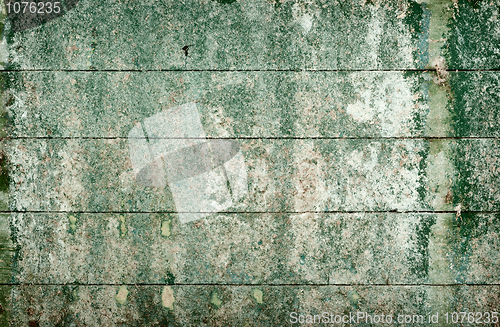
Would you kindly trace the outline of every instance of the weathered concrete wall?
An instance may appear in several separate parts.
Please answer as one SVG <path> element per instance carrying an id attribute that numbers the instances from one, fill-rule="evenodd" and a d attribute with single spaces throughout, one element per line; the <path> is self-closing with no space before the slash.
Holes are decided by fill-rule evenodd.
<path id="1" fill-rule="evenodd" d="M 0 202 L 0 325 L 22 326 L 293 326 L 293 315 L 347 315 L 354 313 L 422 316 L 426 321 L 402 322 L 398 325 L 452 325 L 451 312 L 489 312 L 488 325 L 499 325 L 491 313 L 500 311 L 500 82 L 500 2 L 459 0 L 399 1 L 276 1 L 270 0 L 107 1 L 64 1 L 62 14 L 27 20 L 11 15 L 6 20 L 0 52 L 4 68 L 0 75 L 2 86 Z M 428 322 L 438 312 L 439 323 Z"/>

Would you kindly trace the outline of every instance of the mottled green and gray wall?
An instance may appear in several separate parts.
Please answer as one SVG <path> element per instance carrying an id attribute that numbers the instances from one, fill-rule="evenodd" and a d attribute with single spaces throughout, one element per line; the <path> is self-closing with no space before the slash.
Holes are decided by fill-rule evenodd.
<path id="1" fill-rule="evenodd" d="M 486 312 L 500 311 L 500 2 L 471 0 L 387 1 L 260 0 L 112 1 L 82 0 L 61 16 L 36 27 L 16 32 L 6 19 L 1 48 L 3 64 L 2 87 L 0 201 L 0 322 L 19 326 L 290 326 L 290 311 L 305 314 L 364 312 L 391 314 L 442 314 L 455 311 Z M 236 140 L 245 159 L 247 194 L 231 206 L 202 218 L 199 212 L 182 212 L 191 222 L 182 224 L 171 187 L 139 183 L 131 157 L 129 132 L 157 113 L 168 113 L 186 103 L 195 103 L 206 138 Z"/>

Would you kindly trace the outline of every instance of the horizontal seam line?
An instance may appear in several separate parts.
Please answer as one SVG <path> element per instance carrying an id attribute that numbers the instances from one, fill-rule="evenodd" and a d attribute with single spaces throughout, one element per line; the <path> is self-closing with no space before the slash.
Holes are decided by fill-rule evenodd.
<path id="1" fill-rule="evenodd" d="M 429 210 L 413 211 L 398 211 L 394 210 L 378 211 L 363 211 L 347 210 L 345 211 L 304 211 L 300 212 L 278 211 L 265 211 L 243 212 L 190 212 L 168 211 L 0 211 L 0 214 L 20 213 L 18 214 L 27 213 L 50 213 L 61 214 L 68 213 L 91 214 L 145 214 L 152 214 L 156 213 L 161 214 L 165 213 L 172 214 L 209 214 L 304 214 L 308 213 L 323 214 L 340 214 L 345 213 L 349 214 L 354 213 L 368 213 L 372 214 L 383 213 L 394 213 L 401 214 L 405 213 L 426 214 L 456 214 L 458 211 L 433 211 Z M 461 214 L 466 214 L 470 213 L 477 214 L 499 214 L 500 211 L 460 211 Z"/>
<path id="2" fill-rule="evenodd" d="M 4 72 L 137 72 L 141 73 L 148 72 L 435 72 L 437 69 L 142 69 L 127 69 L 123 70 L 117 69 L 104 69 L 86 70 L 78 69 L 74 70 L 70 69 L 5 69 Z M 500 68 L 494 68 L 490 69 L 445 69 L 449 72 L 496 72 L 500 71 Z"/>
<path id="3" fill-rule="evenodd" d="M 500 140 L 500 136 L 477 137 L 475 136 L 466 137 L 440 136 L 433 137 L 433 136 L 425 137 L 427 136 L 403 137 L 223 137 L 219 138 L 215 137 L 197 138 L 183 138 L 167 137 L 161 138 L 159 137 L 149 138 L 132 137 L 134 138 L 116 136 L 118 137 L 63 137 L 65 136 L 57 137 L 36 137 L 22 136 L 20 137 L 8 137 L 0 138 L 0 140 L 34 140 L 38 139 L 43 140 L 48 140 L 52 139 L 57 140 L 63 139 L 66 140 L 101 140 L 114 140 L 112 139 L 121 140 L 133 139 L 156 140 L 227 140 L 281 140 L 308 140 L 312 139 L 323 140 L 406 140 L 404 139 L 413 140 L 444 140 L 448 139 L 452 140 L 483 139 L 489 139 Z"/>
<path id="4" fill-rule="evenodd" d="M 468 283 L 460 284 L 429 284 L 425 283 L 419 284 L 346 284 L 323 284 L 325 283 L 317 284 L 267 284 L 233 283 L 177 283 L 173 284 L 163 283 L 116 283 L 102 284 L 96 283 L 92 284 L 74 283 L 0 283 L 0 286 L 86 286 L 90 287 L 95 286 L 167 286 L 218 286 L 241 287 L 253 287 L 257 286 L 278 287 L 337 287 L 351 287 L 355 286 L 362 287 L 418 287 L 422 286 L 437 287 L 486 286 L 500 286 L 499 283 L 488 284 L 484 283 L 472 284 Z"/>

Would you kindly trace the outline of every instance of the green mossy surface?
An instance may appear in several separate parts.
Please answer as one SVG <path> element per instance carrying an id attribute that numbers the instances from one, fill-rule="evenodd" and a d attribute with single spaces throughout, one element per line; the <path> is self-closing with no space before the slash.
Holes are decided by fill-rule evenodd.
<path id="1" fill-rule="evenodd" d="M 172 286 L 176 298 L 173 311 L 161 306 L 161 298 L 162 286 L 131 286 L 126 305 L 120 306 L 113 300 L 117 286 L 82 286 L 78 288 L 79 299 L 75 301 L 66 290 L 69 286 L 48 286 L 41 289 L 29 285 L 12 287 L 13 298 L 20 303 L 13 310 L 16 315 L 12 320 L 13 325 L 26 325 L 31 321 L 39 321 L 41 326 L 50 325 L 62 326 L 70 324 L 110 326 L 122 324 L 137 326 L 226 326 L 230 325 L 247 326 L 282 326 L 290 323 L 290 313 L 317 315 L 327 312 L 335 315 L 354 314 L 358 311 L 373 314 L 389 314 L 394 316 L 418 313 L 427 319 L 428 315 L 437 313 L 428 305 L 429 296 L 436 287 L 444 294 L 449 294 L 442 299 L 453 303 L 450 309 L 458 312 L 465 309 L 472 312 L 494 308 L 498 295 L 498 286 L 410 286 L 405 287 L 381 286 L 262 286 L 262 292 L 266 299 L 263 306 L 256 303 L 253 298 L 253 286 Z M 224 300 L 218 308 L 210 302 L 215 291 Z M 27 297 L 34 299 L 32 303 L 21 300 Z M 444 312 L 440 312 L 440 322 L 444 317 Z M 93 305 L 85 304 L 90 298 Z M 51 298 L 52 302 L 43 302 L 47 298 Z M 102 310 L 107 311 L 106 315 L 101 314 Z"/>
<path id="2" fill-rule="evenodd" d="M 63 16 L 39 27 L 9 36 L 9 44 L 21 57 L 13 58 L 8 68 L 80 69 L 132 69 L 136 70 L 153 69 L 362 69 L 384 68 L 400 69 L 417 68 L 413 53 L 418 47 L 418 39 L 412 38 L 413 31 L 421 23 L 416 19 L 402 19 L 407 10 L 414 12 L 412 1 L 389 1 L 385 4 L 350 1 L 283 2 L 259 1 L 212 1 L 120 2 L 82 1 L 72 10 Z M 311 23 L 310 29 L 306 29 L 301 25 L 305 16 Z M 182 49 L 189 45 L 188 57 Z"/>
<path id="3" fill-rule="evenodd" d="M 500 101 L 500 75 L 496 72 L 486 71 L 484 72 L 474 72 L 452 73 L 450 80 L 450 85 L 453 92 L 453 111 L 452 128 L 456 136 L 496 137 L 500 137 L 500 112 L 497 105 Z"/>
<path id="4" fill-rule="evenodd" d="M 86 284 L 187 284 L 359 284 L 419 284 L 427 281 L 429 227 L 434 223 L 433 214 L 406 214 L 396 213 L 373 214 L 220 214 L 184 226 L 174 219 L 169 239 L 162 238 L 159 228 L 163 214 L 126 214 L 129 234 L 122 236 L 114 228 L 123 214 L 84 214 L 79 217 L 79 227 L 73 235 L 57 228 L 63 221 L 64 214 L 18 214 L 15 220 L 24 222 L 16 225 L 15 232 L 25 231 L 33 235 L 33 240 L 18 241 L 19 258 L 14 273 L 15 282 Z M 470 276 L 498 275 L 494 268 L 485 267 L 479 271 L 470 270 Z M 487 257 L 493 253 L 481 248 L 468 250 L 470 255 Z M 483 235 L 483 240 L 494 240 L 493 230 Z M 36 245 L 43 238 L 47 240 L 44 247 L 36 249 Z M 32 226 L 46 226 L 42 231 Z M 51 260 L 58 264 L 50 264 Z"/>
<path id="5" fill-rule="evenodd" d="M 498 1 L 490 1 L 458 0 L 453 12 L 454 17 L 453 21 L 449 22 L 450 34 L 448 38 L 447 55 L 450 69 L 500 69 L 500 54 L 498 50 L 498 44 L 500 44 L 500 20 L 498 16 L 500 8 Z"/>
<path id="6" fill-rule="evenodd" d="M 429 205 L 421 201 L 421 179 L 426 171 L 420 171 L 420 162 L 426 159 L 427 140 L 389 140 L 337 139 L 299 140 L 249 139 L 240 142 L 245 161 L 248 184 L 248 195 L 229 210 L 240 212 L 287 212 L 355 210 L 428 210 Z M 10 140 L 10 170 L 15 171 L 21 167 L 24 173 L 12 173 L 11 210 L 109 212 L 176 212 L 172 196 L 168 187 L 154 187 L 136 183 L 129 159 L 128 141 L 123 139 L 33 139 L 28 142 L 24 140 Z M 472 203 L 479 209 L 483 206 L 482 201 L 473 199 Z M 324 189 L 336 190 L 327 197 L 320 192 Z M 308 157 L 294 151 L 298 148 L 311 153 Z M 493 167 L 477 173 L 488 175 Z M 486 187 L 495 184 L 493 175 Z M 471 155 L 475 155 L 475 148 L 470 148 Z M 492 203 L 490 208 L 496 208 L 496 204 Z M 40 188 L 48 191 L 39 193 Z M 432 194 L 432 190 L 427 190 L 428 195 Z"/>
<path id="7" fill-rule="evenodd" d="M 500 144 L 498 139 L 478 139 L 476 140 L 461 140 L 453 143 L 453 155 L 454 163 L 460 177 L 454 185 L 453 193 L 457 199 L 453 200 L 456 205 L 460 204 L 461 210 L 466 211 L 498 211 L 498 205 L 500 201 L 499 183 L 500 173 L 498 169 L 499 163 Z"/>
<path id="8" fill-rule="evenodd" d="M 14 96 L 7 106 L 13 125 L 12 136 L 42 137 L 46 135 L 53 137 L 126 137 L 135 124 L 157 113 L 191 102 L 195 102 L 207 137 L 322 137 L 415 136 L 422 135 L 425 122 L 426 101 L 423 96 L 427 87 L 419 74 L 404 75 L 398 72 L 310 72 L 306 73 L 258 72 L 151 72 L 147 73 L 129 72 L 110 73 L 70 72 L 36 72 L 32 73 L 9 73 L 10 79 L 18 80 L 20 85 L 11 85 L 10 90 Z M 376 103 L 385 105 L 365 116 L 358 117 L 351 107 L 362 106 L 372 106 Z M 392 120 L 387 118 L 393 110 L 398 110 L 398 117 Z M 398 81 L 398 88 L 393 85 L 393 81 Z"/>
<path id="9" fill-rule="evenodd" d="M 10 298 L 10 288 L 6 285 L 12 283 L 13 273 L 14 247 L 11 237 L 11 233 L 9 223 L 9 214 L 0 214 L 0 283 L 4 284 L 0 288 L 0 326 L 9 326 L 11 305 Z"/>
<path id="10" fill-rule="evenodd" d="M 2 108 L 0 115 L 0 277 L 0 326 L 285 326 L 292 311 L 312 315 L 356 312 L 427 315 L 455 311 L 497 311 L 500 302 L 499 229 L 500 192 L 499 95 L 499 1 L 390 1 L 272 1 L 264 0 L 110 1 L 64 1 L 72 10 L 60 17 L 35 28 L 17 33 L 6 30 L 0 53 L 6 58 L 0 77 Z M 170 186 L 154 187 L 141 184 L 134 172 L 129 149 L 129 132 L 146 118 L 188 103 L 195 103 L 206 137 L 236 139 L 244 155 L 248 193 L 226 210 L 211 215 L 181 224 Z"/>
<path id="11" fill-rule="evenodd" d="M 126 214 L 129 233 L 123 237 L 115 228 L 122 214 L 81 214 L 79 227 L 73 235 L 57 227 L 64 221 L 64 214 L 17 214 L 15 220 L 22 222 L 16 225 L 15 234 L 25 231 L 32 235 L 32 240 L 18 240 L 18 258 L 13 275 L 14 281 L 23 283 L 114 284 L 235 284 L 275 285 L 284 284 L 416 284 L 429 282 L 429 249 L 436 246 L 428 241 L 437 216 L 451 214 L 413 214 L 409 213 L 358 214 L 219 214 L 184 226 L 174 219 L 169 239 L 163 238 L 159 230 L 163 214 Z M 458 238 L 446 256 L 451 266 L 448 279 L 441 283 L 494 283 L 500 278 L 496 256 L 499 246 L 495 234 L 498 224 L 498 214 L 473 214 L 461 213 L 450 227 L 458 228 Z M 45 247 L 36 248 L 41 239 L 45 239 Z M 44 230 L 35 228 L 44 225 Z"/>
<path id="12" fill-rule="evenodd" d="M 499 129 L 498 88 L 499 72 L 450 72 L 450 91 L 453 98 L 448 106 L 451 112 L 448 129 L 429 129 L 427 125 L 440 123 L 429 116 L 429 106 L 433 105 L 430 99 L 441 87 L 434 84 L 431 73 L 406 72 L 317 72 L 295 73 L 257 72 L 189 72 L 153 72 L 149 73 L 127 72 L 112 73 L 66 72 L 31 72 L 27 73 L 9 73 L 6 77 L 10 84 L 6 109 L 9 115 L 9 134 L 19 137 L 126 137 L 135 124 L 157 113 L 191 102 L 195 102 L 207 137 L 277 137 L 281 138 L 300 137 L 431 137 L 453 136 L 460 137 L 497 137 Z M 367 110 L 374 105 L 378 108 L 365 115 L 357 116 L 353 109 Z M 392 81 L 397 81 L 398 86 L 393 86 Z"/>

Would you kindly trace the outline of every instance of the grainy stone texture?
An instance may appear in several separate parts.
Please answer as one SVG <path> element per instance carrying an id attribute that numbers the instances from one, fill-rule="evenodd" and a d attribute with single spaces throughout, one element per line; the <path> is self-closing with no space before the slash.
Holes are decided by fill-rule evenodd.
<path id="1" fill-rule="evenodd" d="M 447 253 L 451 274 L 449 280 L 441 280 L 441 284 L 462 282 L 486 284 L 499 284 L 499 263 L 495 258 L 500 246 L 496 232 L 498 228 L 498 214 L 463 214 L 458 219 L 455 214 L 369 213 L 347 214 L 217 214 L 199 223 L 180 224 L 173 214 L 34 214 L 15 214 L 14 220 L 15 234 L 19 240 L 18 272 L 15 277 L 16 282 L 80 284 L 154 284 L 158 283 L 235 284 L 408 284 L 430 283 L 429 270 L 430 250 L 440 246 L 432 243 L 436 233 L 432 228 L 438 220 L 448 219 L 452 222 L 447 239 L 453 240 L 453 251 Z M 40 239 L 46 240 L 43 248 L 36 247 Z M 34 241 L 28 239 L 25 235 L 31 235 Z"/>
<path id="2" fill-rule="evenodd" d="M 394 316 L 395 321 L 399 315 L 412 315 L 417 312 L 428 320 L 428 316 L 436 313 L 428 301 L 430 292 L 436 290 L 444 294 L 443 301 L 450 303 L 453 311 L 476 311 L 494 308 L 498 302 L 498 286 L 350 286 L 165 286 L 152 286 L 128 285 L 125 304 L 120 304 L 116 299 L 120 291 L 119 286 L 32 286 L 26 285 L 12 287 L 12 298 L 21 304 L 12 310 L 15 317 L 12 322 L 16 325 L 26 325 L 31 321 L 40 321 L 40 326 L 72 325 L 91 326 L 113 326 L 122 324 L 145 326 L 282 326 L 284 321 L 290 320 L 290 312 L 306 315 L 321 315 L 325 312 L 343 316 L 350 313 L 364 312 Z M 257 290 L 262 293 L 262 301 L 255 295 Z M 397 325 L 418 325 L 402 323 Z M 44 300 L 51 297 L 51 301 Z M 172 309 L 164 307 L 170 305 Z"/>
<path id="3" fill-rule="evenodd" d="M 260 69 L 343 69 L 412 68 L 416 66 L 413 53 L 418 47 L 418 38 L 412 38 L 411 28 L 420 22 L 416 20 L 402 18 L 408 10 L 412 16 L 415 6 L 409 1 L 393 1 L 377 6 L 355 1 L 347 3 L 327 1 L 303 2 L 246 1 L 227 3 L 207 0 L 182 2 L 172 1 L 121 2 L 83 1 L 68 14 L 41 29 L 35 29 L 16 34 L 12 39 L 13 47 L 23 47 L 16 50 L 11 64 L 22 69 L 38 68 L 89 69 Z M 181 49 L 189 45 L 188 57 Z"/>
<path id="4" fill-rule="evenodd" d="M 355 139 L 289 140 L 254 139 L 241 141 L 248 176 L 247 197 L 228 211 L 239 212 L 280 212 L 336 211 L 427 210 L 461 207 L 473 211 L 494 211 L 499 209 L 498 177 L 499 145 L 497 140 L 490 139 L 448 140 L 389 140 Z M 136 183 L 129 157 L 128 141 L 121 139 L 38 139 L 32 140 L 18 139 L 9 141 L 11 170 L 11 210 L 17 211 L 150 212 L 176 212 L 169 186 L 155 187 Z M 456 161 L 457 170 L 446 185 L 447 191 L 444 202 L 435 202 L 436 197 L 442 196 L 433 187 L 433 176 L 428 176 L 427 169 L 430 161 L 438 160 L 442 155 L 451 155 Z M 451 153 L 443 154 L 445 146 Z M 431 142 L 434 153 L 429 152 Z"/>
<path id="5" fill-rule="evenodd" d="M 25 326 L 286 326 L 293 322 L 290 314 L 315 315 L 357 313 L 423 316 L 424 323 L 404 322 L 398 325 L 446 325 L 445 312 L 500 312 L 500 125 L 500 25 L 498 0 L 276 1 L 272 0 L 122 1 L 63 1 L 64 14 L 24 31 L 7 20 L 0 48 L 2 90 L 0 184 L 0 325 Z M 429 316 L 438 313 L 439 324 L 429 323 Z M 4 29 L 5 9 L 0 16 Z"/>
<path id="6" fill-rule="evenodd" d="M 232 1 L 228 3 L 207 0 L 123 2 L 82 1 L 72 11 L 42 27 L 21 32 L 11 36 L 11 66 L 23 69 L 135 69 L 353 69 L 407 69 L 424 67 L 429 59 L 429 40 L 437 42 L 448 37 L 442 32 L 450 33 L 447 45 L 448 67 L 452 69 L 488 69 L 499 68 L 500 60 L 497 46 L 500 38 L 497 1 L 440 1 L 418 2 L 401 0 L 387 1 Z M 181 49 L 189 45 L 188 57 Z M 446 24 L 452 24 L 449 31 Z"/>
<path id="7" fill-rule="evenodd" d="M 450 72 L 450 91 L 453 97 L 443 99 L 443 105 L 448 106 L 453 118 L 448 129 L 432 130 L 426 128 L 435 118 L 430 110 L 432 93 L 434 89 L 433 72 L 387 72 L 112 72 L 29 72 L 4 74 L 8 85 L 6 109 L 11 119 L 10 135 L 17 137 L 126 137 L 135 124 L 161 111 L 186 103 L 196 103 L 207 136 L 216 138 L 315 137 L 445 137 L 498 136 L 500 130 L 497 104 L 500 91 L 498 72 Z"/>

